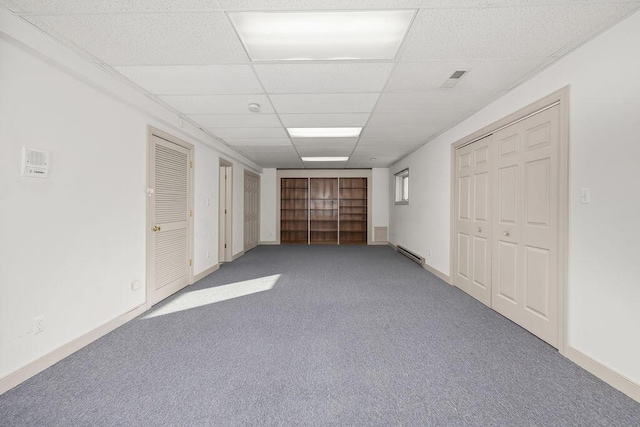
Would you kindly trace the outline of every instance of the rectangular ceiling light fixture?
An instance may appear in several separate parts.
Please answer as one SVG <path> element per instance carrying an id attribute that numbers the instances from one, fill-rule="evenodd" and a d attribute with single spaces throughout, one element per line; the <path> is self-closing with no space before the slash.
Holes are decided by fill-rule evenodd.
<path id="1" fill-rule="evenodd" d="M 227 12 L 230 19 L 242 41 L 252 61 L 283 60 L 375 60 L 394 59 L 417 10 L 386 10 L 384 11 L 327 11 L 305 12 Z"/>
<path id="2" fill-rule="evenodd" d="M 302 161 L 307 162 L 333 162 L 346 161 L 350 158 L 348 157 L 301 157 Z"/>
<path id="3" fill-rule="evenodd" d="M 359 137 L 362 127 L 348 127 L 330 128 L 286 128 L 292 138 L 328 138 L 351 137 Z"/>

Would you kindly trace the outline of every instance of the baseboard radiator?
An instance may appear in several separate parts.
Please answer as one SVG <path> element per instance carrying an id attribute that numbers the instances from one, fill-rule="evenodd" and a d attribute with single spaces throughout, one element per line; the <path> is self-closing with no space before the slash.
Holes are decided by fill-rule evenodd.
<path id="1" fill-rule="evenodd" d="M 397 245 L 397 252 L 398 252 L 421 266 L 425 265 L 424 264 L 424 258 L 418 255 L 399 245 Z"/>

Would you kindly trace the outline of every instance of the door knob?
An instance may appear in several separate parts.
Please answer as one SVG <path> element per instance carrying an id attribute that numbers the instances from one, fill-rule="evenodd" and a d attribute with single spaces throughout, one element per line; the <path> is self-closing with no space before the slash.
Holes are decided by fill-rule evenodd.
<path id="1" fill-rule="evenodd" d="M 151 229 L 155 232 L 160 231 L 161 229 L 161 227 L 156 225 Z"/>
<path id="2" fill-rule="evenodd" d="M 510 235 L 509 231 L 504 230 L 506 231 L 503 232 L 503 234 L 505 237 L 509 237 Z"/>

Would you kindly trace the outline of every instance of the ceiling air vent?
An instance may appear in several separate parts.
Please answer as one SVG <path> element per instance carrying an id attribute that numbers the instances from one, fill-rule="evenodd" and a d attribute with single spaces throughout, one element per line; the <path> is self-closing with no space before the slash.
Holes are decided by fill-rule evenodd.
<path id="1" fill-rule="evenodd" d="M 468 70 L 456 70 L 458 71 L 454 71 L 452 75 L 441 85 L 441 88 L 450 88 L 454 87 L 461 78 L 468 73 Z"/>

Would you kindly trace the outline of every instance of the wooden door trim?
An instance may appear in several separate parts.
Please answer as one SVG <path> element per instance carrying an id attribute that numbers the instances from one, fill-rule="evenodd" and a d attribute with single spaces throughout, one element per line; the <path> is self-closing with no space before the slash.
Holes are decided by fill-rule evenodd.
<path id="1" fill-rule="evenodd" d="M 559 286 L 558 305 L 558 349 L 561 355 L 565 355 L 567 351 L 568 303 L 567 299 L 568 291 L 568 273 L 569 241 L 568 237 L 569 213 L 569 96 L 570 88 L 567 86 L 457 141 L 451 145 L 450 163 L 451 167 L 450 189 L 450 276 L 452 279 L 455 265 L 456 243 L 455 236 L 455 188 L 456 166 L 456 150 L 461 147 L 473 142 L 523 118 L 558 103 L 560 116 L 559 125 L 559 142 L 558 161 L 559 165 L 558 228 L 558 282 Z M 449 283 L 453 286 L 453 278 Z"/>
<path id="2" fill-rule="evenodd" d="M 194 145 L 150 125 L 147 125 L 147 165 L 146 169 L 147 183 L 147 188 L 150 188 L 153 157 L 153 136 L 157 137 L 187 149 L 189 153 L 189 159 L 190 165 L 188 177 L 189 181 L 188 186 L 188 206 L 191 213 L 194 213 L 194 172 L 195 168 L 194 161 Z M 151 275 L 151 244 L 152 228 L 154 224 L 154 218 L 151 217 L 151 207 L 149 195 L 147 193 L 146 202 L 146 257 L 145 301 L 146 311 L 152 307 L 151 297 L 151 283 L 150 279 Z M 193 268 L 194 248 L 194 226 L 193 215 L 188 215 L 188 245 L 190 264 L 188 267 L 188 285 L 192 284 L 194 280 Z"/>

